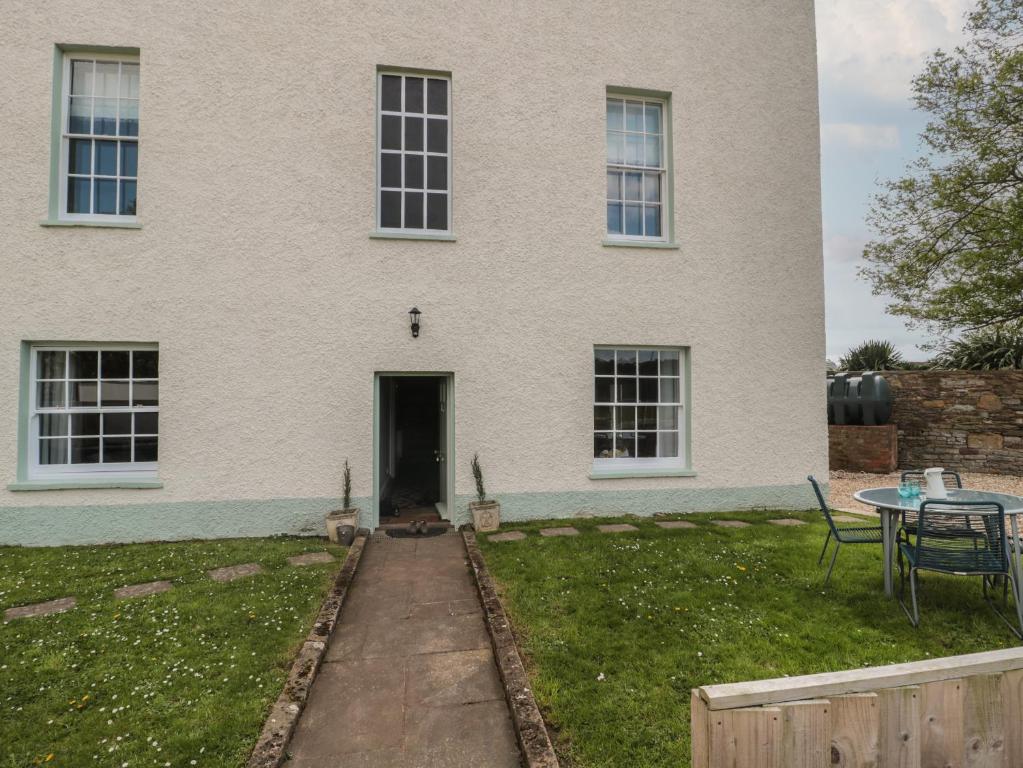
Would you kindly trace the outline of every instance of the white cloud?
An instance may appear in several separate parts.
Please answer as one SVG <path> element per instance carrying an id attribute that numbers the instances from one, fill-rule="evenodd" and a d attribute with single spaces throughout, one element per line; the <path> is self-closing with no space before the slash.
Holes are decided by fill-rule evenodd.
<path id="1" fill-rule="evenodd" d="M 937 47 L 948 49 L 961 42 L 965 13 L 975 5 L 975 0 L 816 0 L 819 59 L 822 82 L 827 86 L 864 93 L 890 101 L 903 100 L 909 96 L 911 79 L 920 71 L 924 59 Z"/>
<path id="2" fill-rule="evenodd" d="M 862 123 L 824 123 L 822 127 L 822 138 L 824 142 L 843 145 L 852 149 L 897 149 L 900 144 L 900 138 L 898 126 L 894 125 L 882 125 Z"/>

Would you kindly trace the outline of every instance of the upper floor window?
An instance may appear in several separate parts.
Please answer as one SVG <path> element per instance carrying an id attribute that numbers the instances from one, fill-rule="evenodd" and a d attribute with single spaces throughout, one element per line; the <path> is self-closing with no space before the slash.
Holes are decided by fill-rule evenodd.
<path id="1" fill-rule="evenodd" d="M 138 192 L 139 69 L 138 56 L 65 53 L 61 97 L 61 129 L 62 133 L 60 217 L 67 220 L 110 221 L 131 221 L 136 216 Z"/>
<path id="2" fill-rule="evenodd" d="M 451 228 L 450 99 L 450 81 L 447 77 L 388 73 L 379 74 L 377 227 L 381 230 L 416 234 L 449 233 Z"/>
<path id="3" fill-rule="evenodd" d="M 608 96 L 606 103 L 607 129 L 607 235 L 613 239 L 666 241 L 667 210 L 665 116 L 667 103 L 661 99 Z"/>
<path id="4" fill-rule="evenodd" d="M 93 475 L 98 472 L 155 474 L 157 469 L 159 393 L 158 350 L 153 346 L 71 347 L 39 346 L 31 349 L 29 404 L 29 457 L 30 477 L 39 478 Z"/>

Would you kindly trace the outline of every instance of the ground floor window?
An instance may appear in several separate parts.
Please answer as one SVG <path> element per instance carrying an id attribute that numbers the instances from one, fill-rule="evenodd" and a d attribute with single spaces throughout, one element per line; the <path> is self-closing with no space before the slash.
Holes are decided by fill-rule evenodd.
<path id="1" fill-rule="evenodd" d="M 120 346 L 36 346 L 31 349 L 29 400 L 29 453 L 32 475 L 37 478 L 94 475 L 98 473 L 156 474 L 158 455 L 159 380 L 158 351 L 155 346 L 124 345 Z"/>
<path id="2" fill-rule="evenodd" d="M 596 347 L 594 351 L 594 438 L 593 457 L 595 467 L 683 467 L 685 463 L 685 350 L 680 348 L 646 348 Z"/>

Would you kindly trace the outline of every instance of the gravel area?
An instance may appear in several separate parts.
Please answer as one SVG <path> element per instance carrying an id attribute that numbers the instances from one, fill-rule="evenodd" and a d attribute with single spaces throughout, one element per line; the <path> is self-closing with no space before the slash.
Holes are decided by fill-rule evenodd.
<path id="1" fill-rule="evenodd" d="M 900 478 L 899 473 L 885 474 L 856 473 L 841 471 L 832 471 L 830 477 L 829 504 L 832 508 L 859 514 L 874 515 L 874 510 L 859 503 L 852 497 L 855 491 L 872 487 L 897 486 Z M 1023 496 L 1023 477 L 1012 475 L 999 475 L 964 473 L 961 477 L 965 488 L 989 490 Z"/>

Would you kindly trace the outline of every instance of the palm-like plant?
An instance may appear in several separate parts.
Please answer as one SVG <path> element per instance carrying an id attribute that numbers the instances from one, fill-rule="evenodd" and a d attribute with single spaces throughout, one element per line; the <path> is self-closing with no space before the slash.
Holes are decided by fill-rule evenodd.
<path id="1" fill-rule="evenodd" d="M 1023 322 L 1016 322 L 997 325 L 968 332 L 959 339 L 946 342 L 935 359 L 935 368 L 944 369 L 973 370 L 1023 369 Z"/>
<path id="2" fill-rule="evenodd" d="M 872 371 L 895 370 L 902 367 L 903 359 L 901 354 L 892 343 L 886 340 L 867 340 L 851 349 L 839 362 L 840 369 L 844 371 Z"/>

